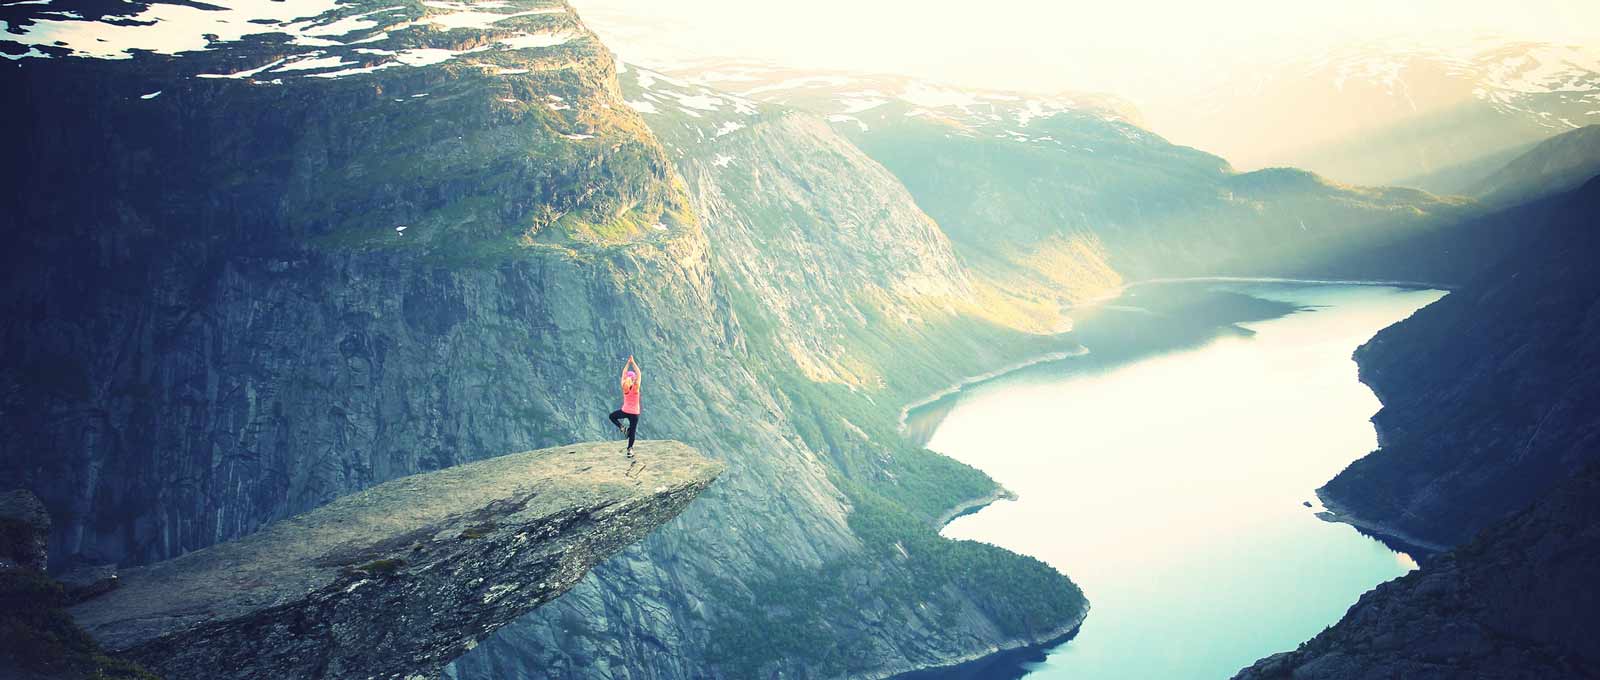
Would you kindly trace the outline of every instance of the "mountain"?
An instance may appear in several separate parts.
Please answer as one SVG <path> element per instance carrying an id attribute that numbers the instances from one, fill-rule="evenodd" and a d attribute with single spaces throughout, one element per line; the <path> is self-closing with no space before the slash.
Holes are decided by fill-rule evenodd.
<path id="1" fill-rule="evenodd" d="M 1530 508 L 1487 529 L 1469 543 L 1436 558 L 1417 571 L 1368 591 L 1340 621 L 1294 651 L 1264 658 L 1235 676 L 1235 680 L 1329 680 L 1355 678 L 1426 680 L 1472 677 L 1510 680 L 1593 677 L 1600 672 L 1600 646 L 1592 632 L 1600 622 L 1600 603 L 1592 586 L 1593 575 L 1600 570 L 1600 534 L 1593 530 L 1600 521 L 1600 467 L 1590 465 L 1563 481 Z"/>
<path id="2" fill-rule="evenodd" d="M 1579 190 L 1491 217 L 1516 242 L 1466 286 L 1377 335 L 1355 353 L 1363 377 L 1384 404 L 1374 419 L 1381 448 L 1352 464 L 1319 491 L 1328 506 L 1339 510 L 1353 521 L 1425 546 L 1457 546 L 1490 524 L 1523 507 L 1595 457 L 1597 435 L 1591 419 L 1596 398 L 1594 325 L 1600 286 L 1590 266 L 1598 248 L 1596 217 L 1600 210 L 1600 180 L 1592 180 Z"/>
<path id="3" fill-rule="evenodd" d="M 1511 160 L 1498 170 L 1480 180 L 1471 188 L 1471 192 L 1492 204 L 1513 205 L 1535 200 L 1577 188 L 1590 178 L 1600 175 L 1600 123 L 1569 131 L 1546 140 Z"/>
<path id="4" fill-rule="evenodd" d="M 1378 334 L 1355 352 L 1361 375 L 1384 405 L 1374 418 L 1381 448 L 1353 463 L 1317 492 L 1334 518 L 1410 545 L 1418 554 L 1432 552 L 1420 570 L 1367 592 L 1337 623 L 1295 650 L 1264 658 L 1235 677 L 1241 680 L 1284 678 L 1518 678 L 1591 677 L 1600 671 L 1600 650 L 1591 634 L 1599 608 L 1589 584 L 1600 563 L 1595 524 L 1600 515 L 1600 431 L 1596 427 L 1596 319 L 1600 317 L 1600 284 L 1590 266 L 1600 248 L 1600 176 L 1575 190 L 1477 219 L 1453 231 L 1474 261 L 1486 262 L 1468 284 Z"/>
<path id="5" fill-rule="evenodd" d="M 702 584 L 657 582 L 657 565 L 637 561 L 624 568 L 644 580 L 643 590 L 680 589 L 711 620 L 703 652 L 682 661 L 684 676 L 699 677 L 708 663 L 733 678 L 782 673 L 798 677 L 879 676 L 1057 638 L 1075 628 L 1087 609 L 1081 592 L 1041 563 L 977 543 L 944 541 L 935 533 L 952 500 L 988 497 L 996 490 L 980 473 L 906 443 L 897 434 L 898 408 L 957 380 L 1015 360 L 1073 345 L 1049 330 L 1063 322 L 1060 309 L 1003 295 L 974 280 L 958 261 L 948 239 L 896 180 L 817 117 L 682 83 L 627 65 L 619 74 L 623 95 L 651 126 L 683 179 L 708 237 L 710 267 L 726 285 L 731 308 L 741 323 L 745 366 L 763 379 L 776 404 L 757 408 L 733 404 L 709 428 L 737 420 L 783 423 L 779 434 L 826 458 L 830 478 L 852 507 L 847 522 L 861 549 L 814 566 L 756 552 L 756 570 Z M 455 663 L 456 678 L 514 677 L 560 669 L 591 668 L 611 654 L 604 626 L 613 626 L 615 604 L 580 589 Z M 780 522 L 786 513 L 750 508 L 748 512 Z M 782 486 L 792 481 L 773 476 L 765 483 Z"/>
<path id="6" fill-rule="evenodd" d="M 1150 110 L 1151 125 L 1166 136 L 1223 154 L 1244 167 L 1284 165 L 1307 168 L 1344 182 L 1363 184 L 1403 184 L 1443 193 L 1459 192 L 1461 183 L 1450 171 L 1465 172 L 1484 159 L 1515 152 L 1561 132 L 1600 122 L 1600 53 L 1587 46 L 1483 38 L 1451 47 L 1384 41 L 1344 45 L 1309 58 L 1248 69 L 1231 69 L 1229 77 L 1178 98 L 1183 108 Z"/>
<path id="7" fill-rule="evenodd" d="M 727 472 L 679 521 L 597 568 L 591 577 L 462 660 L 567 671 L 677 678 L 783 673 L 885 675 L 1057 637 L 1075 628 L 1088 606 L 1072 582 L 1042 563 L 985 545 L 940 539 L 936 519 L 952 506 L 996 492 L 982 473 L 898 440 L 899 404 L 1028 355 L 1062 349 L 1058 310 L 1040 301 L 986 300 L 955 261 L 952 247 L 894 178 L 817 120 L 776 115 L 746 139 L 773 148 L 759 188 L 686 173 L 623 96 L 614 59 L 564 3 L 274 3 L 231 9 L 153 3 L 99 21 L 58 16 L 40 5 L 5 46 L 17 64 L 0 71 L 15 119 L 14 166 L 27 169 L 4 194 L 6 323 L 0 331 L 0 486 L 35 490 L 56 518 L 50 547 L 58 568 L 84 563 L 149 564 L 255 533 L 283 519 L 392 479 L 504 453 L 607 437 L 621 360 L 635 353 L 646 372 L 644 436 L 679 439 L 727 465 Z M 162 16 L 214 20 L 211 37 L 177 38 Z"/>
<path id="8" fill-rule="evenodd" d="M 504 629 L 447 670 L 452 677 L 619 676 L 664 678 L 883 676 L 1059 639 L 1083 622 L 1089 603 L 1072 581 L 1036 559 L 937 535 L 949 509 L 1001 493 L 982 472 L 922 449 L 898 435 L 899 408 L 964 379 L 1031 357 L 1076 349 L 1062 306 L 1098 296 L 1131 278 L 1211 274 L 1336 273 L 1355 270 L 1341 255 L 1426 235 L 1472 206 L 1412 190 L 1345 186 L 1290 168 L 1238 174 L 1221 158 L 1164 141 L 1111 99 L 934 92 L 906 80 L 889 101 L 849 113 L 782 103 L 785 87 L 744 95 L 618 63 L 565 4 L 554 2 L 306 2 L 229 7 L 153 2 L 74 17 L 45 5 L 9 5 L 0 82 L 12 94 L 17 179 L 0 198 L 7 234 L 0 371 L 0 486 L 34 490 L 56 518 L 50 541 L 57 568 L 87 563 L 151 564 L 270 529 L 276 522 L 390 480 L 516 451 L 609 437 L 617 367 L 633 353 L 646 372 L 644 435 L 682 440 L 728 468 L 679 520 L 602 564 L 565 595 Z M 1371 259 L 1360 266 L 1399 278 L 1416 273 L 1404 261 Z M 202 22 L 206 35 L 179 35 L 167 21 Z"/>
<path id="9" fill-rule="evenodd" d="M 743 98 L 795 103 L 828 118 L 833 127 L 894 174 L 946 232 L 964 263 L 1001 288 L 1023 287 L 1046 280 L 1072 300 L 1096 296 L 1108 279 L 1081 271 L 1086 262 L 1130 279 L 1217 274 L 1339 275 L 1347 256 L 1450 223 L 1473 210 L 1469 202 L 1398 188 L 1344 186 L 1304 171 L 1284 167 L 1239 174 L 1223 158 L 1171 143 L 1141 127 L 1113 101 L 1065 96 L 1045 98 L 1015 93 L 973 92 L 910 80 L 833 74 L 800 75 L 782 68 L 767 73 L 747 64 L 736 70 L 723 66 L 674 74 L 691 83 L 735 87 Z M 1395 262 L 1383 278 L 1418 278 L 1401 263 Z"/>

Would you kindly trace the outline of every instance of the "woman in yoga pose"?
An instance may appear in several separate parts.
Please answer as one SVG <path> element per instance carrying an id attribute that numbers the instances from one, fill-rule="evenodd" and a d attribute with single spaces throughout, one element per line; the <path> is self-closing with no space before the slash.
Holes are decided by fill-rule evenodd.
<path id="1" fill-rule="evenodd" d="M 621 409 L 612 412 L 609 417 L 611 422 L 620 432 L 625 433 L 628 439 L 626 455 L 632 457 L 635 437 L 640 416 L 640 385 L 641 373 L 631 354 L 624 367 L 621 379 L 623 401 Z M 629 422 L 625 427 L 622 422 L 624 418 Z"/>

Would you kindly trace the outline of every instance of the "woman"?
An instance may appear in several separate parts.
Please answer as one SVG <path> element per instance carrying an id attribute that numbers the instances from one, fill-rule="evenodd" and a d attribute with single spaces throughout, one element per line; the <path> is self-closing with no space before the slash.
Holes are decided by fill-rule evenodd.
<path id="1" fill-rule="evenodd" d="M 621 409 L 612 412 L 609 417 L 614 426 L 621 432 L 625 433 L 628 439 L 627 456 L 632 457 L 636 431 L 640 416 L 640 371 L 631 354 L 624 367 L 621 382 L 623 401 Z M 628 419 L 628 424 L 625 428 L 619 420 Z"/>

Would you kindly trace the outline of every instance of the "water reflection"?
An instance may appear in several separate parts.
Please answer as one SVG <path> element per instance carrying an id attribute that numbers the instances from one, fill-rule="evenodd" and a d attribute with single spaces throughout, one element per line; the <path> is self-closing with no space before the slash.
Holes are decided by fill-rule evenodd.
<path id="1" fill-rule="evenodd" d="M 1293 647 L 1336 619 L 1364 591 L 1415 566 L 1347 526 L 1322 522 L 1313 516 L 1314 489 L 1376 445 L 1369 419 L 1380 404 L 1358 380 L 1350 352 L 1376 332 L 1443 294 L 1373 286 L 1214 285 L 1135 290 L 1112 307 L 1081 321 L 1078 334 L 1092 354 L 1032 368 L 972 387 L 910 415 L 907 426 L 929 433 L 928 446 L 981 468 L 1020 497 L 950 523 L 945 535 L 989 542 L 1042 559 L 1075 578 L 1093 602 L 1093 611 L 1077 638 L 1039 658 L 1014 660 L 982 677 L 1165 678 L 1225 678 L 1261 656 Z"/>

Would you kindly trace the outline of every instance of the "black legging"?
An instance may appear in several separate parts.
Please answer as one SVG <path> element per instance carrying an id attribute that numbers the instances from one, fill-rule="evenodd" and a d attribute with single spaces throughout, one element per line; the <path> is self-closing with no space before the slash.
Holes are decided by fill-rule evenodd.
<path id="1" fill-rule="evenodd" d="M 630 450 L 634 447 L 635 436 L 639 419 L 639 415 L 626 413 L 621 410 L 615 410 L 608 416 L 614 426 L 620 428 L 621 426 L 620 419 L 627 419 L 629 423 L 627 431 L 628 441 L 628 449 Z"/>

